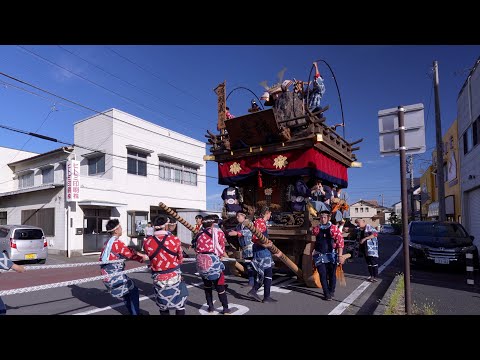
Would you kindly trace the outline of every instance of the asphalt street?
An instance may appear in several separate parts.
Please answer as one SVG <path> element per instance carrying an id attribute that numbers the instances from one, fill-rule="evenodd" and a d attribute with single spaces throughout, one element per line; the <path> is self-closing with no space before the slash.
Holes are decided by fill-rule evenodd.
<path id="1" fill-rule="evenodd" d="M 389 263 L 387 267 L 383 266 L 379 282 L 373 283 L 365 281 L 368 276 L 367 267 L 364 258 L 356 258 L 344 265 L 346 287 L 337 286 L 334 301 L 324 301 L 322 289 L 308 288 L 288 272 L 275 272 L 272 289 L 272 297 L 279 302 L 271 304 L 264 304 L 253 300 L 245 294 L 250 290 L 247 279 L 230 275 L 227 268 L 226 275 L 228 287 L 227 292 L 231 310 L 234 315 L 309 315 L 372 314 L 379 300 L 383 295 L 399 267 L 397 255 L 392 262 L 392 255 L 397 254 L 401 243 L 400 237 L 384 235 L 380 238 L 380 253 L 379 264 Z M 92 281 L 84 284 L 12 295 L 2 297 L 7 306 L 8 315 L 46 314 L 91 315 L 114 315 L 127 314 L 123 304 L 109 295 L 101 281 Z M 10 289 L 91 277 L 99 275 L 99 267 L 95 266 L 29 271 L 23 274 L 13 273 L 1 273 L 0 290 Z M 187 315 L 212 315 L 205 312 L 206 303 L 201 279 L 195 275 L 195 264 L 189 263 L 182 267 L 189 292 L 186 310 Z M 129 274 L 140 289 L 140 306 L 145 314 L 155 315 L 159 314 L 154 298 L 151 275 L 147 272 Z M 51 255 L 46 264 L 96 261 L 98 256 L 84 256 L 80 258 L 66 259 L 59 256 Z M 127 269 L 143 265 L 136 262 L 128 261 Z M 215 306 L 222 310 L 217 296 L 214 290 Z M 219 311 L 212 314 L 219 315 Z"/>

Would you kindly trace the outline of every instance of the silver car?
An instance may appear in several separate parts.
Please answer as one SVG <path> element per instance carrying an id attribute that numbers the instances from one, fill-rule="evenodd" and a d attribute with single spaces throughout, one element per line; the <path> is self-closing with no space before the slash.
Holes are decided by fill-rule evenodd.
<path id="1" fill-rule="evenodd" d="M 48 255 L 48 245 L 42 229 L 38 227 L 23 225 L 0 225 L 0 252 L 6 253 L 9 258 L 13 261 L 33 260 L 41 263 L 45 263 Z"/>
<path id="2" fill-rule="evenodd" d="M 380 231 L 381 233 L 390 234 L 394 234 L 395 232 L 395 230 L 392 225 L 387 224 L 383 224 L 385 225 L 382 225 Z"/>

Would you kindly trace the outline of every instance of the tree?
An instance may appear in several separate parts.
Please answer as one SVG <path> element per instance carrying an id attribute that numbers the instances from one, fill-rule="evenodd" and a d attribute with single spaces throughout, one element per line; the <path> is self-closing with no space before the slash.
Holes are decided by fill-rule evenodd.
<path id="1" fill-rule="evenodd" d="M 389 220 L 397 235 L 402 233 L 402 219 L 398 217 L 396 213 L 395 212 L 391 212 L 390 214 L 390 218 Z"/>
<path id="2" fill-rule="evenodd" d="M 391 224 L 400 225 L 402 223 L 401 218 L 399 218 L 395 212 L 392 212 L 391 211 L 389 220 Z"/>

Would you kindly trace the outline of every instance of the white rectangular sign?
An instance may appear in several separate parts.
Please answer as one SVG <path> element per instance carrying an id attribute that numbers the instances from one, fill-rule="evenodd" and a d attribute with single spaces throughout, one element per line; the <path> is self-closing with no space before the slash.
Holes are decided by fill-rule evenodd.
<path id="1" fill-rule="evenodd" d="M 66 174 L 65 181 L 67 201 L 76 202 L 80 201 L 80 162 L 75 160 L 68 160 L 66 166 Z"/>
<path id="2" fill-rule="evenodd" d="M 412 105 L 404 106 L 405 139 L 406 153 L 413 154 L 424 153 L 426 149 L 425 142 L 424 111 L 424 107 L 422 103 Z M 392 155 L 398 155 L 399 151 L 399 141 L 398 108 L 390 108 L 392 109 L 381 110 L 378 112 L 379 120 L 379 132 L 380 150 L 381 156 Z"/>

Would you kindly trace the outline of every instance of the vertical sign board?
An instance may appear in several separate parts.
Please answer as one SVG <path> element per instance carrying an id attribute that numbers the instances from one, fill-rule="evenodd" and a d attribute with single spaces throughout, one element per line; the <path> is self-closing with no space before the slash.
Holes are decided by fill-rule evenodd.
<path id="1" fill-rule="evenodd" d="M 78 202 L 80 199 L 80 162 L 75 160 L 68 160 L 66 166 L 66 191 L 67 201 L 74 202 Z"/>
<path id="2" fill-rule="evenodd" d="M 406 154 L 415 154 L 424 153 L 426 149 L 425 142 L 424 111 L 424 105 L 420 103 L 418 104 L 404 106 L 405 140 Z M 381 156 L 385 156 L 398 155 L 399 151 L 399 134 L 398 107 L 378 111 L 379 123 L 379 130 L 380 152 Z"/>
<path id="3" fill-rule="evenodd" d="M 224 82 L 218 85 L 214 90 L 214 91 L 217 95 L 218 99 L 217 103 L 218 119 L 217 130 L 224 132 L 225 127 L 226 113 L 226 83 L 224 80 Z"/>

